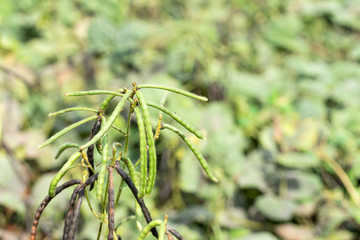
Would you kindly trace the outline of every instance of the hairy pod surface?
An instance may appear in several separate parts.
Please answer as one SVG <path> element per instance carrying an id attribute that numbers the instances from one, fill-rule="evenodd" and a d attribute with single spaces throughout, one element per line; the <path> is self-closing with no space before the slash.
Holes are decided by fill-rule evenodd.
<path id="1" fill-rule="evenodd" d="M 193 93 L 176 88 L 166 86 L 151 84 L 141 84 L 143 85 L 138 85 L 138 89 L 145 88 L 151 88 L 165 90 L 169 91 L 186 96 L 192 98 L 203 101 L 208 101 L 208 99 L 207 98 Z"/>
<path id="2" fill-rule="evenodd" d="M 110 95 L 106 97 L 101 104 L 98 111 L 101 112 L 105 112 L 106 109 L 109 104 L 114 97 L 115 99 L 115 95 Z"/>
<path id="3" fill-rule="evenodd" d="M 136 172 L 134 166 L 129 158 L 125 156 L 122 156 L 121 159 L 125 164 L 129 172 L 129 174 L 131 179 L 134 183 L 137 188 L 139 186 L 137 186 L 138 184 L 136 178 Z"/>
<path id="4" fill-rule="evenodd" d="M 97 110 L 95 109 L 84 107 L 70 107 L 72 108 L 68 108 L 57 111 L 58 112 L 49 113 L 48 116 L 51 117 L 57 116 L 62 114 L 74 111 L 85 111 L 97 113 Z"/>
<path id="5" fill-rule="evenodd" d="M 143 198 L 145 194 L 146 187 L 147 173 L 147 149 L 145 128 L 144 124 L 143 115 L 138 107 L 135 107 L 134 110 L 137 120 L 138 127 L 139 131 L 140 147 L 140 187 L 138 196 L 139 198 Z M 131 179 L 134 181 L 134 178 Z"/>
<path id="6" fill-rule="evenodd" d="M 166 124 L 164 124 L 163 127 L 172 131 L 179 135 L 189 147 L 192 151 L 196 157 L 199 161 L 204 170 L 210 179 L 214 182 L 218 183 L 218 180 L 214 175 L 210 169 L 209 164 L 208 166 L 207 162 L 203 156 L 200 152 L 195 146 L 186 136 L 184 136 L 186 135 L 176 128 L 170 125 Z"/>
<path id="7" fill-rule="evenodd" d="M 161 225 L 162 221 L 160 220 L 155 220 L 151 221 L 146 227 L 144 227 L 140 234 L 138 238 L 138 240 L 144 240 L 146 236 L 150 233 L 151 229 L 156 227 L 157 226 Z"/>
<path id="8" fill-rule="evenodd" d="M 109 146 L 107 133 L 103 138 L 102 145 L 103 143 L 102 153 L 102 157 L 101 162 L 98 179 L 97 187 L 97 191 L 96 195 L 98 200 L 101 199 L 103 193 L 104 181 L 105 177 L 107 160 L 108 154 L 108 148 Z"/>
<path id="9" fill-rule="evenodd" d="M 105 126 L 88 142 L 80 147 L 80 150 L 84 149 L 95 143 L 101 138 L 105 135 L 112 126 L 116 118 L 122 110 L 124 106 L 125 103 L 132 93 L 132 91 L 128 91 L 123 97 L 121 101 L 119 102 L 114 110 L 110 116 L 107 120 L 106 124 L 104 124 Z"/>
<path id="10" fill-rule="evenodd" d="M 164 237 L 166 230 L 165 222 L 163 221 L 162 220 L 160 227 L 159 233 L 159 237 L 158 240 L 164 240 Z"/>
<path id="11" fill-rule="evenodd" d="M 150 194 L 153 188 L 155 183 L 156 171 L 157 166 L 156 165 L 156 152 L 154 139 L 152 129 L 149 112 L 148 109 L 146 102 L 141 92 L 137 91 L 135 96 L 137 96 L 143 113 L 145 126 L 146 133 L 147 137 L 147 141 L 149 149 L 149 170 L 148 181 L 146 189 L 146 194 Z"/>
<path id="12" fill-rule="evenodd" d="M 49 188 L 49 195 L 50 197 L 54 197 L 55 195 L 55 190 L 57 186 L 58 183 L 66 173 L 74 162 L 81 156 L 81 153 L 79 152 L 75 152 L 62 167 L 59 171 L 55 176 L 51 182 Z"/>
<path id="13" fill-rule="evenodd" d="M 59 157 L 66 149 L 71 148 L 79 148 L 79 145 L 74 143 L 66 143 L 62 145 L 61 145 L 57 152 L 55 156 L 55 159 L 58 159 Z"/>
<path id="14" fill-rule="evenodd" d="M 42 144 L 37 147 L 38 148 L 42 148 L 46 146 L 59 138 L 68 132 L 76 127 L 80 126 L 80 125 L 97 118 L 97 116 L 92 116 L 87 118 L 86 118 L 71 125 L 60 131 L 51 137 Z"/>
<path id="15" fill-rule="evenodd" d="M 175 120 L 189 131 L 198 137 L 198 138 L 203 139 L 203 135 L 192 126 L 175 113 L 164 107 L 154 103 L 147 103 L 148 105 L 162 111 L 170 116 Z"/>
<path id="16" fill-rule="evenodd" d="M 65 94 L 65 96 L 78 96 L 95 95 L 111 95 L 118 96 L 122 96 L 124 95 L 118 92 L 105 90 L 91 90 L 89 91 L 81 91 L 73 92 Z"/>

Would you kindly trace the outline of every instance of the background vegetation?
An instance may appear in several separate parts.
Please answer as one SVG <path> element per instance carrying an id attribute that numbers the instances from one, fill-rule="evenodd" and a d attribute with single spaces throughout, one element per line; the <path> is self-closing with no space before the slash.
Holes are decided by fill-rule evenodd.
<path id="1" fill-rule="evenodd" d="M 77 90 L 112 89 L 131 86 L 131 82 L 164 84 L 178 87 L 207 96 L 210 101 L 206 105 L 169 94 L 167 105 L 207 134 L 207 141 L 196 141 L 221 183 L 210 183 L 186 145 L 174 135 L 164 133 L 157 144 L 159 173 L 154 196 L 146 200 L 154 217 L 160 218 L 168 213 L 170 223 L 188 239 L 298 240 L 303 239 L 358 239 L 360 235 L 360 199 L 358 183 L 360 176 L 360 44 L 360 6 L 356 0 L 230 0 L 204 1 L 200 0 L 178 1 L 113 0 L 101 1 L 72 0 L 52 1 L 17 0 L 0 0 L 0 111 L 1 115 L 0 184 L 0 236 L 4 239 L 27 239 L 32 218 L 37 206 L 46 194 L 49 183 L 66 156 L 54 161 L 55 149 L 67 140 L 82 143 L 88 139 L 92 123 L 79 128 L 51 146 L 40 150 L 35 147 L 53 133 L 78 120 L 82 115 L 74 113 L 56 118 L 48 118 L 47 114 L 65 107 L 78 106 L 97 107 L 102 97 L 65 98 L 64 93 Z M 41 236 L 46 239 L 60 239 L 64 214 L 69 196 L 69 190 L 49 205 L 40 223 Z M 83 205 L 78 239 L 94 239 L 99 223 Z M 127 188 L 123 193 L 116 216 L 117 222 L 134 212 L 134 204 Z M 137 232 L 135 223 L 129 221 L 117 231 L 125 239 L 135 239 Z M 131 139 L 131 155 L 137 156 L 137 139 Z M 158 102 L 162 94 L 146 95 Z M 124 119 L 118 119 L 117 124 L 120 128 L 125 125 Z M 80 177 L 80 173 L 75 170 L 69 176 Z M 152 111 L 155 120 L 158 113 Z"/>

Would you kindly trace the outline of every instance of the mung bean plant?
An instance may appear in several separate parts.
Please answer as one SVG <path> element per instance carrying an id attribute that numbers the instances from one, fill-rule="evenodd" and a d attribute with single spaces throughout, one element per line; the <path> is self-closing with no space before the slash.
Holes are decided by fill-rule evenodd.
<path id="1" fill-rule="evenodd" d="M 218 182 L 201 153 L 183 132 L 173 126 L 163 122 L 163 113 L 168 115 L 190 132 L 200 139 L 203 139 L 203 135 L 174 112 L 165 107 L 167 92 L 171 92 L 206 102 L 208 98 L 185 91 L 171 87 L 148 84 L 138 85 L 134 82 L 131 89 L 122 88 L 115 91 L 99 90 L 71 92 L 65 95 L 68 96 L 106 95 L 99 108 L 95 109 L 84 107 L 72 107 L 48 114 L 52 117 L 74 111 L 84 111 L 95 114 L 69 126 L 55 134 L 37 148 L 45 147 L 76 127 L 93 120 L 93 126 L 91 130 L 88 142 L 81 145 L 74 143 L 66 143 L 61 146 L 55 156 L 57 159 L 66 149 L 73 149 L 73 153 L 51 181 L 49 185 L 48 194 L 37 209 L 33 222 L 31 234 L 31 239 L 36 240 L 37 229 L 42 213 L 51 200 L 57 196 L 64 190 L 72 186 L 76 185 L 69 202 L 63 229 L 63 239 L 67 240 L 75 238 L 82 202 L 86 200 L 90 209 L 99 220 L 100 224 L 97 239 L 100 239 L 102 229 L 107 225 L 106 234 L 108 239 L 122 239 L 116 233 L 117 228 L 121 223 L 115 224 L 115 211 L 118 204 L 121 192 L 121 187 L 115 196 L 114 184 L 121 186 L 124 181 L 131 191 L 135 200 L 135 205 L 136 216 L 129 216 L 129 220 L 135 220 L 139 231 L 137 240 L 143 240 L 151 233 L 155 238 L 162 240 L 166 237 L 170 239 L 186 239 L 180 233 L 167 225 L 167 215 L 162 219 L 153 220 L 145 202 L 145 197 L 151 194 L 155 184 L 157 173 L 157 157 L 155 142 L 162 130 L 169 130 L 176 134 L 187 144 L 198 160 L 210 180 Z M 130 159 L 128 152 L 131 118 L 132 113 L 136 118 L 136 124 L 139 131 L 139 160 Z M 161 89 L 166 91 L 159 104 L 149 102 L 141 93 L 146 89 Z M 72 179 L 59 186 L 59 182 L 73 167 L 79 167 L 83 169 L 82 179 Z M 126 130 L 119 129 L 114 123 L 124 109 L 127 104 L 129 108 Z M 115 142 L 110 142 L 109 134 L 112 127 L 125 136 L 123 143 Z M 154 130 L 150 119 L 149 108 L 160 110 L 158 121 Z M 101 212 L 97 213 L 92 209 L 89 194 L 95 194 L 96 199 L 101 207 Z M 109 115 L 104 114 L 110 103 L 118 99 L 118 103 Z M 119 173 L 121 182 L 114 183 L 113 173 Z M 148 225 L 142 226 L 139 219 L 143 217 Z M 123 151 L 118 151 L 117 146 L 123 146 Z M 95 150 L 100 154 L 94 155 Z M 94 156 L 101 156 L 98 160 Z M 91 191 L 95 186 L 95 191 Z"/>

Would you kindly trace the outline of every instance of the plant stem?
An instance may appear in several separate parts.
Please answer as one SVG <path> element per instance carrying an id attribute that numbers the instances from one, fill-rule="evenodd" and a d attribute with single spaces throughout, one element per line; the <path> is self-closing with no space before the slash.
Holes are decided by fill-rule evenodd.
<path id="1" fill-rule="evenodd" d="M 329 164 L 331 168 L 332 168 L 343 184 L 348 193 L 353 201 L 357 207 L 360 207 L 360 196 L 355 187 L 341 166 L 333 159 L 327 155 L 322 146 L 321 146 L 316 151 L 319 157 Z"/>

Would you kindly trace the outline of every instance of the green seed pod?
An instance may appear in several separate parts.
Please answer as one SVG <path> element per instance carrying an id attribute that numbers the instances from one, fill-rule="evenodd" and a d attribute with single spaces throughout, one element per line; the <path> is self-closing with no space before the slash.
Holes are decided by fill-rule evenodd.
<path id="1" fill-rule="evenodd" d="M 124 156 L 121 156 L 121 161 L 123 161 L 127 167 L 131 179 L 134 183 L 137 188 L 138 186 L 136 178 L 136 174 L 135 169 L 131 161 L 128 157 Z"/>
<path id="2" fill-rule="evenodd" d="M 128 134 L 122 130 L 118 127 L 114 125 L 112 125 L 112 129 L 113 128 L 122 134 L 122 135 L 126 136 Z"/>
<path id="3" fill-rule="evenodd" d="M 188 123 L 182 119 L 175 113 L 164 107 L 156 104 L 154 103 L 147 103 L 147 105 L 155 108 L 158 109 L 172 117 L 175 120 L 184 127 L 198 137 L 198 138 L 203 139 L 203 135 Z"/>
<path id="4" fill-rule="evenodd" d="M 58 183 L 66 173 L 74 162 L 81 156 L 81 153 L 79 152 L 75 152 L 62 167 L 58 173 L 55 176 L 51 182 L 49 188 L 49 195 L 50 197 L 54 197 L 55 195 L 55 190 L 57 186 Z"/>
<path id="5" fill-rule="evenodd" d="M 111 101 L 115 96 L 116 95 L 111 95 L 107 97 L 106 97 L 101 104 L 98 111 L 101 112 L 105 112 L 105 111 L 107 107 Z"/>
<path id="6" fill-rule="evenodd" d="M 207 162 L 200 152 L 193 144 L 186 136 L 184 136 L 186 135 L 176 128 L 170 125 L 166 124 L 164 124 L 163 127 L 172 131 L 179 135 L 182 138 L 192 151 L 196 157 L 199 161 L 204 170 L 210 179 L 215 182 L 218 183 L 218 179 L 214 176 L 210 169 L 210 168 L 207 163 Z"/>
<path id="7" fill-rule="evenodd" d="M 137 120 L 139 132 L 140 146 L 140 177 L 140 187 L 139 191 L 138 196 L 140 199 L 144 197 L 145 193 L 147 176 L 147 151 L 146 136 L 144 124 L 143 116 L 140 109 L 136 107 L 135 106 L 134 110 Z"/>
<path id="8" fill-rule="evenodd" d="M 159 236 L 158 240 L 164 240 L 164 236 L 166 231 L 165 223 L 166 222 L 162 221 L 160 226 L 159 235 Z"/>
<path id="9" fill-rule="evenodd" d="M 150 222 L 141 232 L 138 238 L 138 240 L 144 240 L 149 233 L 150 233 L 151 229 L 157 226 L 161 225 L 162 221 L 160 220 L 154 220 Z"/>
<path id="10" fill-rule="evenodd" d="M 37 148 L 41 148 L 46 146 L 59 138 L 68 132 L 76 127 L 81 125 L 82 124 L 95 119 L 97 118 L 97 116 L 93 116 L 84 119 L 73 124 L 60 131 L 47 140 L 42 144 L 37 147 Z"/>
<path id="11" fill-rule="evenodd" d="M 60 147 L 55 156 L 55 160 L 56 158 L 57 160 L 62 153 L 64 151 L 69 148 L 79 148 L 79 145 L 78 145 L 74 143 L 66 143 L 61 146 Z"/>
<path id="12" fill-rule="evenodd" d="M 65 96 L 78 96 L 95 95 L 105 95 L 103 94 L 118 96 L 122 96 L 124 95 L 120 93 L 115 91 L 101 90 L 91 90 L 89 91 L 80 91 L 68 93 L 65 94 Z M 119 90 L 122 91 L 122 90 L 123 89 Z"/>
<path id="13" fill-rule="evenodd" d="M 122 110 L 124 106 L 125 103 L 132 93 L 132 91 L 128 91 L 123 97 L 121 101 L 119 102 L 114 110 L 108 119 L 106 123 L 102 129 L 88 142 L 80 147 L 80 150 L 82 150 L 97 142 L 97 141 L 105 135 L 112 126 L 116 118 Z"/>
<path id="14" fill-rule="evenodd" d="M 149 149 L 149 173 L 147 186 L 146 191 L 147 194 L 150 194 L 153 188 L 155 183 L 156 171 L 156 152 L 154 139 L 152 129 L 149 112 L 148 109 L 146 102 L 141 92 L 137 91 L 136 93 L 143 113 L 146 132 L 147 137 L 147 141 Z"/>
<path id="15" fill-rule="evenodd" d="M 142 231 L 143 228 L 141 222 L 142 216 L 143 216 L 141 208 L 136 199 L 135 200 L 135 209 L 136 221 L 136 225 L 139 231 Z M 140 180 L 140 174 L 139 172 L 135 172 L 135 179 L 134 183 L 137 188 L 138 188 Z"/>
<path id="16" fill-rule="evenodd" d="M 97 150 L 99 154 L 102 154 L 102 145 L 100 141 L 97 141 L 95 145 Z"/>
<path id="17" fill-rule="evenodd" d="M 169 91 L 189 97 L 199 100 L 203 101 L 207 101 L 209 100 L 205 97 L 197 95 L 193 93 L 188 92 L 180 89 L 164 86 L 151 84 L 144 84 L 142 85 L 138 85 L 138 89 L 145 88 L 149 88 L 160 89 Z"/>
<path id="18" fill-rule="evenodd" d="M 56 112 L 50 113 L 47 115 L 50 117 L 58 116 L 59 115 L 70 112 L 75 111 L 85 111 L 97 113 L 98 111 L 95 109 L 84 107 L 70 107 L 72 108 L 67 108 Z"/>
<path id="19" fill-rule="evenodd" d="M 98 179 L 97 187 L 97 191 L 96 195 L 98 200 L 99 200 L 102 198 L 104 183 L 105 175 L 106 171 L 106 167 L 108 155 L 108 150 L 109 146 L 107 133 L 103 138 L 102 143 L 103 146 L 102 151 L 102 158 L 99 172 Z"/>

